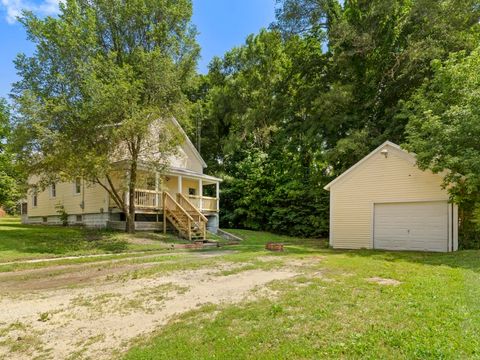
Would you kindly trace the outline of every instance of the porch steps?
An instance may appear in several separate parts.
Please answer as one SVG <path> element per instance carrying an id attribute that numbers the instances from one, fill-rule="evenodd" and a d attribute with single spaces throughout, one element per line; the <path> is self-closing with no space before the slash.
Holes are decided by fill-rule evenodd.
<path id="1" fill-rule="evenodd" d="M 167 226 L 167 221 L 177 230 L 180 236 L 190 241 L 206 241 L 206 228 L 207 218 L 191 203 L 181 194 L 177 194 L 178 201 L 173 198 L 167 191 L 163 193 L 164 232 L 166 232 Z"/>

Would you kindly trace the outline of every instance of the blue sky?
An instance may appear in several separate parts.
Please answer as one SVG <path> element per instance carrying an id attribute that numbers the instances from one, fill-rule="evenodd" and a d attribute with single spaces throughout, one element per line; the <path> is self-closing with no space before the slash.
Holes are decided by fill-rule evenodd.
<path id="1" fill-rule="evenodd" d="M 202 49 L 202 57 L 199 62 L 199 71 L 205 74 L 209 62 L 215 56 L 220 56 L 233 47 L 243 44 L 245 39 L 249 34 L 258 32 L 262 27 L 267 27 L 274 19 L 275 0 L 193 0 L 194 8 L 193 21 L 199 32 L 198 40 Z M 25 32 L 20 24 L 15 20 L 15 16 L 19 14 L 22 8 L 27 8 L 42 16 L 55 14 L 58 8 L 58 0 L 0 0 L 0 97 L 6 97 L 10 91 L 11 83 L 17 79 L 13 62 L 17 53 L 23 52 L 30 55 L 33 50 L 32 44 L 27 41 Z"/>

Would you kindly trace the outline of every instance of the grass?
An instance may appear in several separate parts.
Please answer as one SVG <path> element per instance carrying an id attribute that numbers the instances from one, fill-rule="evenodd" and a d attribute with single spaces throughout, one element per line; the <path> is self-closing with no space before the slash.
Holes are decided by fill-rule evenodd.
<path id="1" fill-rule="evenodd" d="M 284 253 L 276 254 L 279 259 L 286 261 L 303 261 L 303 265 L 297 267 L 301 274 L 292 280 L 274 282 L 269 287 L 278 295 L 265 297 L 235 305 L 209 305 L 183 315 L 175 319 L 149 339 L 142 339 L 126 354 L 125 359 L 251 359 L 306 359 L 329 358 L 352 359 L 453 359 L 480 358 L 480 264 L 478 251 L 465 251 L 447 254 L 365 251 L 335 251 L 323 248 L 320 243 L 262 233 L 230 230 L 245 238 L 237 253 L 223 258 L 248 260 L 254 264 L 259 255 L 267 254 L 261 247 L 268 241 L 281 241 L 289 244 Z M 372 278 L 393 279 L 400 282 L 397 286 L 377 284 Z"/>
<path id="2" fill-rule="evenodd" d="M 177 238 L 160 234 L 141 234 L 131 235 L 103 230 L 94 230 L 78 227 L 44 226 L 23 225 L 18 218 L 12 217 L 0 218 L 0 263 L 22 260 L 82 255 L 144 251 L 165 250 L 165 243 L 182 242 Z"/>
<path id="3" fill-rule="evenodd" d="M 124 357 L 129 360 L 146 359 L 315 359 L 480 359 L 480 251 L 463 251 L 452 253 L 383 252 L 366 250 L 340 251 L 327 249 L 325 241 L 289 237 L 245 230 L 227 230 L 245 239 L 240 244 L 222 247 L 223 252 L 215 257 L 196 255 L 215 253 L 217 249 L 185 254 L 156 255 L 152 257 L 113 255 L 117 247 L 104 247 L 107 243 L 126 242 L 126 251 L 138 250 L 138 246 L 155 251 L 156 242 L 164 242 L 160 235 L 138 235 L 155 242 L 151 244 L 131 243 L 126 235 L 106 232 L 92 232 L 79 228 L 56 228 L 20 225 L 16 219 L 3 219 L 0 223 L 0 259 L 16 259 L 107 252 L 113 254 L 101 259 L 88 258 L 71 260 L 67 264 L 86 263 L 85 267 L 94 267 L 99 270 L 109 266 L 150 265 L 107 276 L 107 281 L 120 284 L 131 279 L 159 276 L 184 270 L 217 269 L 215 276 L 222 277 L 252 270 L 272 271 L 278 268 L 287 268 L 298 273 L 297 277 L 268 284 L 270 291 L 258 291 L 258 297 L 235 304 L 205 305 L 198 309 L 176 317 L 152 335 L 136 339 Z M 105 312 L 150 312 L 150 308 L 144 308 L 146 298 L 159 306 L 175 292 L 182 293 L 189 290 L 172 283 L 124 297 L 111 293 L 95 297 L 79 297 L 73 305 Z M 28 348 L 40 348 L 36 333 L 27 338 L 25 330 L 0 325 L 0 345 L 20 354 L 28 354 Z M 280 253 L 267 252 L 264 247 L 267 242 L 283 242 L 286 250 Z M 51 313 L 38 313 L 39 324 L 50 321 Z M 0 271 L 23 268 L 26 264 L 12 264 Z M 377 278 L 397 281 L 386 285 L 378 282 Z M 44 267 L 45 263 L 34 263 L 27 267 Z M 35 272 L 24 276 L 46 276 Z M 57 260 L 54 264 L 64 264 L 67 260 Z M 23 341 L 15 341 L 18 331 Z M 51 271 L 72 271 L 67 268 Z M 90 346 L 88 341 L 82 347 Z"/>

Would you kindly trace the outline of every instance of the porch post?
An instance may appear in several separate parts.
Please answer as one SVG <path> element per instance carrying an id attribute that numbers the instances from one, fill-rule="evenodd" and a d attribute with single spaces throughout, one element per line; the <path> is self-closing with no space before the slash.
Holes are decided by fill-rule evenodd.
<path id="1" fill-rule="evenodd" d="M 183 187 L 183 180 L 182 176 L 179 175 L 178 178 L 178 193 L 182 194 L 183 192 L 182 185 Z"/>
<path id="2" fill-rule="evenodd" d="M 216 199 L 217 205 L 216 203 L 217 207 L 217 211 L 219 211 L 219 200 L 220 202 L 219 193 L 219 184 L 220 184 L 217 180 L 216 185 L 216 197 L 217 201 Z"/>
<path id="3" fill-rule="evenodd" d="M 127 190 L 125 194 L 125 202 L 127 207 L 128 207 L 130 202 L 129 199 L 130 199 L 128 187 L 127 185 Z M 130 176 L 129 177 L 129 173 L 127 170 L 125 173 L 125 176 L 127 183 L 128 184 Z"/>
<path id="4" fill-rule="evenodd" d="M 203 180 L 201 179 L 199 179 L 199 197 L 200 195 L 199 202 L 199 210 L 202 211 L 203 209 Z"/>
<path id="5" fill-rule="evenodd" d="M 155 175 L 155 206 L 158 210 L 159 206 L 159 174 L 156 170 Z"/>

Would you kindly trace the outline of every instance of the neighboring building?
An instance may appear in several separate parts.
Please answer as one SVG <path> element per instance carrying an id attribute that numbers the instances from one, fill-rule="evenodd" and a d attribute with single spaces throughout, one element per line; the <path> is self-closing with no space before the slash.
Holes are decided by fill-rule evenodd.
<path id="1" fill-rule="evenodd" d="M 458 210 L 456 205 L 450 204 L 447 190 L 442 188 L 443 175 L 421 170 L 417 167 L 415 156 L 403 150 L 399 146 L 390 142 L 386 142 L 379 147 L 325 187 L 330 193 L 330 244 L 333 248 L 356 249 L 362 248 L 373 249 L 431 251 L 450 252 L 458 249 Z"/>
<path id="2" fill-rule="evenodd" d="M 203 224 L 211 231 L 216 232 L 219 222 L 219 186 L 221 179 L 203 174 L 206 164 L 179 124 L 173 118 L 172 123 L 180 130 L 183 141 L 176 154 L 169 159 L 169 168 L 161 174 L 149 171 L 141 166 L 138 173 L 138 188 L 135 192 L 136 218 L 138 230 L 163 230 L 163 208 L 166 203 L 167 209 L 165 215 L 168 225 L 175 227 L 186 238 L 204 237 Z M 35 180 L 33 176 L 30 180 L 31 189 L 28 195 L 27 203 L 22 205 L 22 219 L 24 223 L 35 224 L 62 224 L 58 208 L 63 206 L 64 211 L 68 214 L 68 223 L 93 227 L 108 227 L 125 230 L 125 215 L 101 185 L 87 182 L 80 178 L 71 183 L 60 183 L 52 184 L 43 191 L 35 191 Z M 127 183 L 125 167 L 125 161 L 120 160 L 116 163 L 118 170 L 112 175 L 115 184 L 124 198 L 128 199 Z M 205 196 L 206 192 L 212 196 Z"/>

